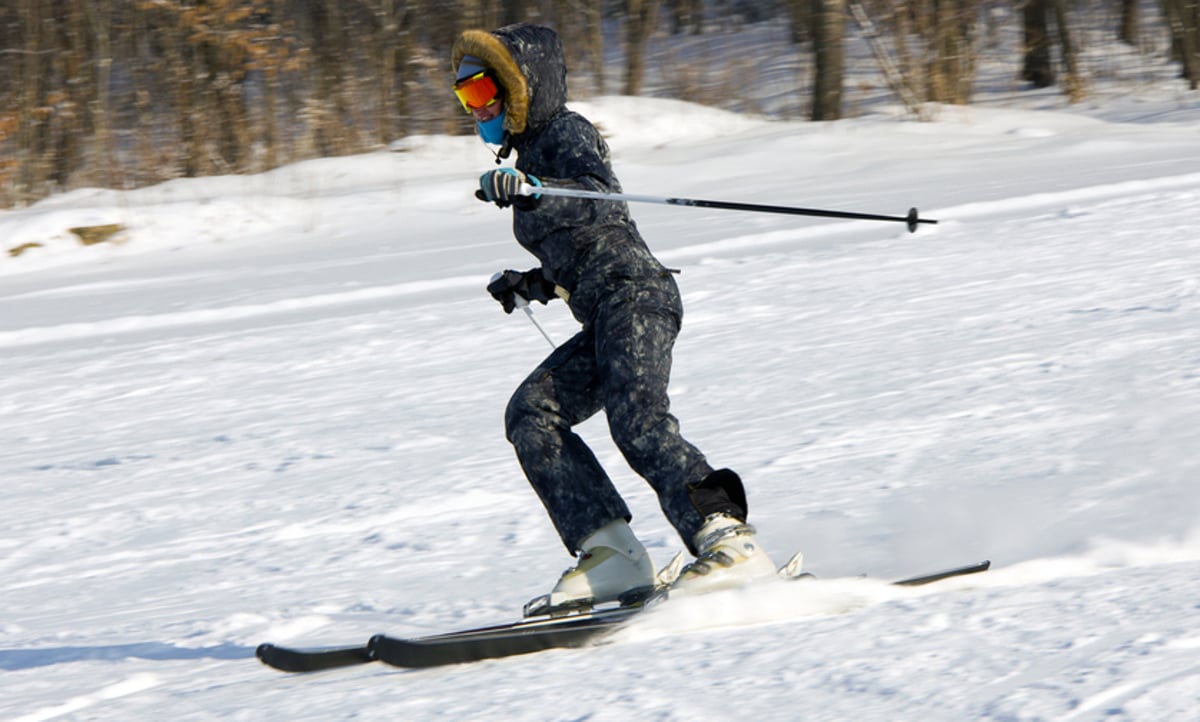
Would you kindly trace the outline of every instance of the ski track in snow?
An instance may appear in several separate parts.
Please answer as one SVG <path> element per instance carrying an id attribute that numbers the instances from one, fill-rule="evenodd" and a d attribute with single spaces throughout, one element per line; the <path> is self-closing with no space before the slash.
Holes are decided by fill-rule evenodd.
<path id="1" fill-rule="evenodd" d="M 548 349 L 524 317 L 504 317 L 481 289 L 489 272 L 521 260 L 501 216 L 465 203 L 422 151 L 456 169 L 481 165 L 452 141 L 414 141 L 413 168 L 389 156 L 342 160 L 362 192 L 298 182 L 302 202 L 278 204 L 321 240 L 295 230 L 196 250 L 86 249 L 100 265 L 0 275 L 0 437 L 3 609 L 0 625 L 0 718 L 22 720 L 171 719 L 653 719 L 1192 720 L 1199 700 L 1200 473 L 1200 187 L 1194 131 L 1075 125 L 1058 115 L 980 115 L 979 127 L 869 123 L 788 131 L 752 124 L 684 151 L 670 144 L 626 162 L 645 187 L 688 172 L 698 196 L 729 186 L 762 198 L 788 172 L 828 177 L 805 205 L 856 209 L 917 203 L 940 224 L 909 235 L 901 227 L 634 208 L 640 227 L 666 262 L 680 266 L 687 313 L 675 360 L 672 399 L 688 438 L 750 480 L 754 521 L 779 559 L 800 548 L 819 579 L 670 602 L 598 647 L 419 673 L 369 666 L 297 679 L 262 668 L 252 657 L 259 641 L 330 644 L 359 641 L 378 631 L 410 636 L 508 620 L 568 563 L 523 480 L 500 428 L 504 399 Z M 646 487 L 626 469 L 599 418 L 581 427 L 635 510 L 635 527 L 660 563 L 681 546 Z M 215 181 L 160 189 L 184 219 L 247 205 Z M 915 590 L 877 582 L 988 557 L 997 564 L 988 574 Z M 38 208 L 37 224 L 104 212 L 103 196 L 72 195 Z M 421 205 L 397 241 L 386 192 L 413 183 Z M 564 340 L 577 327 L 560 304 L 535 309 L 553 337 Z M 1047 153 L 1025 172 L 1007 158 L 1031 143 Z M 913 153 L 931 157 L 897 188 L 894 173 Z M 797 169 L 794 153 L 831 154 L 840 162 Z"/>

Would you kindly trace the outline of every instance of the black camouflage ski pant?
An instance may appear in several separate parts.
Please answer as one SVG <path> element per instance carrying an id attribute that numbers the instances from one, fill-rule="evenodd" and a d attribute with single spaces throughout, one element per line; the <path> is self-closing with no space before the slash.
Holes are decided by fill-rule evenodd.
<path id="1" fill-rule="evenodd" d="M 668 388 L 672 348 L 680 327 L 682 308 L 674 279 L 628 281 L 614 288 L 599 301 L 594 318 L 582 331 L 552 352 L 517 389 L 506 408 L 506 432 L 524 472 L 546 508 L 564 544 L 573 554 L 588 535 L 618 518 L 630 519 L 632 514 L 597 459 L 572 427 L 604 409 L 612 438 L 631 468 L 651 484 L 666 516 L 688 546 L 704 521 L 689 495 L 689 487 L 713 472 L 701 451 L 681 437 L 677 419 L 669 412 Z"/>

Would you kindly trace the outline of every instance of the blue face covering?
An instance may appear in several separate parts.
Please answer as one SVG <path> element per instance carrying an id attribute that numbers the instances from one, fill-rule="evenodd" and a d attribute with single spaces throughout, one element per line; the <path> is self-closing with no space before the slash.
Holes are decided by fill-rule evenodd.
<path id="1" fill-rule="evenodd" d="M 506 109 L 500 112 L 495 118 L 485 122 L 477 122 L 479 133 L 484 142 L 495 145 L 502 145 L 504 138 L 504 129 L 503 125 L 506 114 Z"/>

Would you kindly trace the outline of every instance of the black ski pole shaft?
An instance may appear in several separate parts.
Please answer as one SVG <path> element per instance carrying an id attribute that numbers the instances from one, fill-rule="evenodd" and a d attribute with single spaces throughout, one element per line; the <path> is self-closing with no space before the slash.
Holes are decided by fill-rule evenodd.
<path id="1" fill-rule="evenodd" d="M 906 216 L 896 216 L 818 209 L 736 202 L 667 197 L 660 197 L 620 193 L 613 193 L 521 184 L 520 191 L 522 195 L 544 195 L 630 202 L 639 202 L 741 211 L 822 217 L 855 220 L 865 220 L 899 222 L 905 223 L 910 232 L 914 232 L 919 224 L 937 224 L 938 220 L 920 217 L 917 208 L 911 208 Z"/>

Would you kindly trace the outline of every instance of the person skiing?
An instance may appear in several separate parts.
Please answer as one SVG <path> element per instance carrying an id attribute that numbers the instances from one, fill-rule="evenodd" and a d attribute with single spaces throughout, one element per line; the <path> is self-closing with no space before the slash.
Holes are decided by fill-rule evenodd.
<path id="1" fill-rule="evenodd" d="M 683 569 L 673 589 L 699 591 L 739 585 L 750 579 L 775 574 L 775 565 L 756 541 L 754 528 L 747 523 L 747 502 L 742 480 L 730 469 L 713 469 L 700 451 L 682 437 L 667 396 L 672 350 L 683 317 L 680 293 L 671 272 L 652 255 L 623 202 L 538 195 L 535 189 L 548 186 L 621 193 L 605 140 L 588 120 L 567 108 L 566 64 L 560 39 L 551 28 L 518 23 L 492 31 L 466 29 L 454 43 L 451 55 L 456 95 L 486 143 L 499 146 L 497 163 L 517 152 L 515 167 L 496 168 L 480 176 L 477 198 L 512 210 L 514 235 L 521 246 L 537 258 L 541 266 L 526 271 L 504 270 L 486 288 L 508 314 L 520 303 L 564 299 L 582 329 L 558 347 L 518 386 L 505 411 L 505 429 L 523 470 L 576 564 L 563 573 L 551 592 L 527 606 L 527 614 L 638 600 L 653 591 L 656 572 L 647 552 L 630 527 L 631 512 L 591 450 L 571 428 L 603 409 L 612 438 L 631 468 L 652 485 L 664 513 L 696 559 Z"/>

